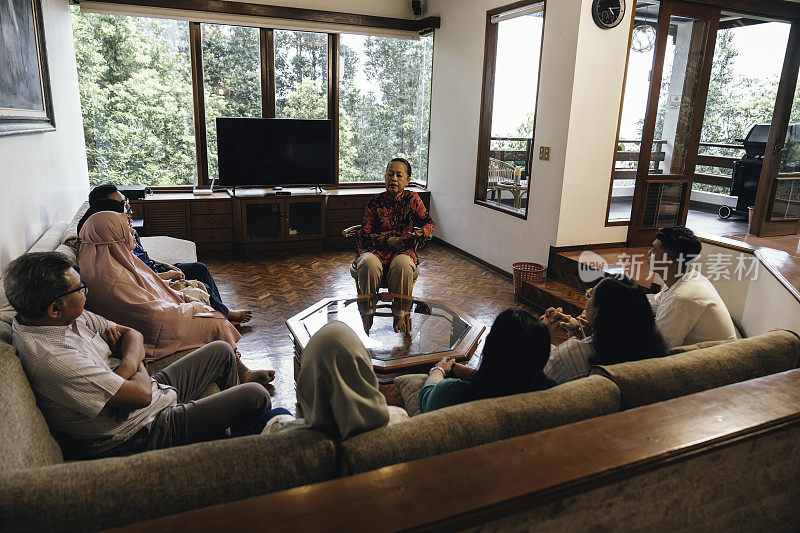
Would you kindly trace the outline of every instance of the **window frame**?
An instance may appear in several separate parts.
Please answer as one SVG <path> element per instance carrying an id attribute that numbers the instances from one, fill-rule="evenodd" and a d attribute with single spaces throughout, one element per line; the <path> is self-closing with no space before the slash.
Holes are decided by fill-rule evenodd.
<path id="1" fill-rule="evenodd" d="M 193 115 L 196 158 L 195 185 L 150 186 L 145 184 L 151 191 L 191 191 L 194 187 L 205 188 L 210 186 L 209 172 L 202 41 L 202 25 L 207 23 L 197 20 L 189 20 L 189 47 L 191 66 L 191 82 L 193 97 Z M 381 185 L 382 181 L 363 181 L 343 183 L 339 181 L 339 83 L 341 75 L 340 48 L 340 33 L 319 31 L 314 33 L 326 34 L 328 41 L 327 74 L 327 118 L 333 120 L 337 126 L 334 130 L 333 147 L 336 188 L 354 188 Z M 243 23 L 219 23 L 226 25 L 259 29 L 260 66 L 262 113 L 262 118 L 274 118 L 276 113 L 275 78 L 275 55 L 274 32 L 277 28 L 254 26 Z M 373 28 L 413 29 L 425 36 L 440 26 L 440 19 L 436 17 L 415 20 L 374 18 Z M 293 17 L 283 17 L 300 20 L 308 16 L 324 16 L 325 12 L 313 10 L 301 10 L 306 14 Z M 411 184 L 426 189 L 428 184 L 412 180 Z M 358 25 L 366 26 L 364 17 L 359 15 Z M 429 101 L 428 140 L 430 142 L 430 105 Z M 141 18 L 141 15 L 117 15 Z"/>
<path id="2" fill-rule="evenodd" d="M 476 172 L 474 204 L 505 213 L 527 221 L 531 197 L 530 193 L 533 176 L 532 168 L 538 110 L 538 100 L 541 83 L 542 59 L 546 22 L 546 12 L 547 0 L 523 0 L 486 11 L 486 21 L 482 86 Z M 498 33 L 499 23 L 494 25 L 491 21 L 492 16 L 517 9 L 529 6 L 534 4 L 542 4 L 542 34 L 540 46 L 540 56 L 537 77 L 537 89 L 534 102 L 533 125 L 531 137 L 531 147 L 528 155 L 527 166 L 530 172 L 526 194 L 529 201 L 523 213 L 495 202 L 486 200 L 488 181 L 488 169 L 490 149 L 497 52 Z"/>

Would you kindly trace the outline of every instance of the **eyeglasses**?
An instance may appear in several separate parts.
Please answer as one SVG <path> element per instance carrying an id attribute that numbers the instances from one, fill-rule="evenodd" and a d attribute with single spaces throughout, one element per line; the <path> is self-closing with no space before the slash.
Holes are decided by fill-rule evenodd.
<path id="1" fill-rule="evenodd" d="M 88 286 L 84 283 L 82 281 L 79 287 L 69 291 L 61 294 L 53 298 L 53 302 L 54 301 L 69 295 L 70 294 L 78 292 L 82 292 L 85 296 L 88 292 Z"/>

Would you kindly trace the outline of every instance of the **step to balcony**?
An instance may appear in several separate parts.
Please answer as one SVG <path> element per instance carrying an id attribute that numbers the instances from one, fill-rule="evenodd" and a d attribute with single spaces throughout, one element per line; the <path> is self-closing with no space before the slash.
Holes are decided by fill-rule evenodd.
<path id="1" fill-rule="evenodd" d="M 584 290 L 594 285 L 603 274 L 625 274 L 649 291 L 653 282 L 647 263 L 648 247 L 627 248 L 623 247 L 562 251 L 551 248 L 546 277 L 558 280 L 570 286 Z"/>
<path id="2" fill-rule="evenodd" d="M 544 282 L 540 283 L 523 282 L 519 299 L 540 313 L 544 312 L 549 307 L 562 308 L 565 313 L 575 316 L 582 314 L 586 301 L 585 290 L 576 288 L 556 279 L 546 278 Z"/>

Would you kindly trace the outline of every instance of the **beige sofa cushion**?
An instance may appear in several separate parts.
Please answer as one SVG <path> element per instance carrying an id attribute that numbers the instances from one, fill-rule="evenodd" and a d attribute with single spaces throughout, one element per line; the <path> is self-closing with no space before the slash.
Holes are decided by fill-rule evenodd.
<path id="1" fill-rule="evenodd" d="M 60 242 L 74 249 L 76 248 L 78 237 L 77 227 L 80 220 L 89 208 L 89 204 L 86 200 L 78 209 L 74 216 L 66 225 L 63 231 Z"/>
<path id="2" fill-rule="evenodd" d="M 664 357 L 597 367 L 591 372 L 610 378 L 619 387 L 621 398 L 621 409 L 628 409 L 674 398 L 718 387 L 796 368 L 800 360 L 800 338 L 790 331 L 776 330 L 766 334 Z"/>
<path id="3" fill-rule="evenodd" d="M 709 347 L 716 346 L 730 342 L 734 341 L 730 339 L 724 339 L 726 340 L 706 341 L 690 345 L 681 346 L 675 347 L 669 350 L 667 355 L 672 355 L 705 348 Z"/>
<path id="4" fill-rule="evenodd" d="M 48 252 L 53 251 L 62 243 L 61 239 L 64 231 L 69 223 L 66 222 L 59 222 L 50 227 L 28 251 L 29 252 Z"/>
<path id="5" fill-rule="evenodd" d="M 418 399 L 419 393 L 427 378 L 427 374 L 409 374 L 396 377 L 394 381 L 404 400 L 404 407 L 410 418 L 420 414 Z"/>
<path id="6" fill-rule="evenodd" d="M 356 473 L 513 437 L 617 411 L 619 406 L 619 391 L 612 382 L 599 376 L 589 377 L 563 384 L 548 390 L 459 404 L 420 415 L 403 422 L 375 430 L 351 438 L 341 443 L 342 466 L 345 473 Z"/>
<path id="7" fill-rule="evenodd" d="M 259 435 L 207 442 L 147 452 L 126 457 L 71 462 L 53 466 L 13 472 L 0 472 L 0 529 L 7 531 L 74 531 L 99 530 L 255 496 L 334 478 L 337 472 L 335 444 L 319 432 L 308 430 L 295 430 L 270 436 Z"/>
<path id="8" fill-rule="evenodd" d="M 29 468 L 59 463 L 63 461 L 60 447 L 50 433 L 48 426 L 36 403 L 35 396 L 13 347 L 5 343 L 0 343 L 0 419 L 2 423 L 0 434 L 0 471 Z"/>

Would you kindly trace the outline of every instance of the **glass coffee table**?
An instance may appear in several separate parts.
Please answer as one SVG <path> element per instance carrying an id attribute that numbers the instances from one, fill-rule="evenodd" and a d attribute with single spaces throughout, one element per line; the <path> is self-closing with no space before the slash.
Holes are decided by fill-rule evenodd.
<path id="1" fill-rule="evenodd" d="M 329 298 L 320 301 L 286 321 L 295 345 L 295 380 L 301 364 L 301 354 L 311 336 L 329 322 L 338 320 L 345 323 L 356 333 L 371 355 L 374 371 L 383 382 L 397 375 L 414 371 L 424 371 L 445 356 L 451 356 L 460 361 L 468 359 L 474 352 L 485 328 L 464 312 L 444 302 L 394 296 L 383 293 L 380 301 L 370 297 Z M 395 330 L 396 322 L 406 330 L 410 324 L 410 333 Z M 364 316 L 372 316 L 371 322 Z"/>

